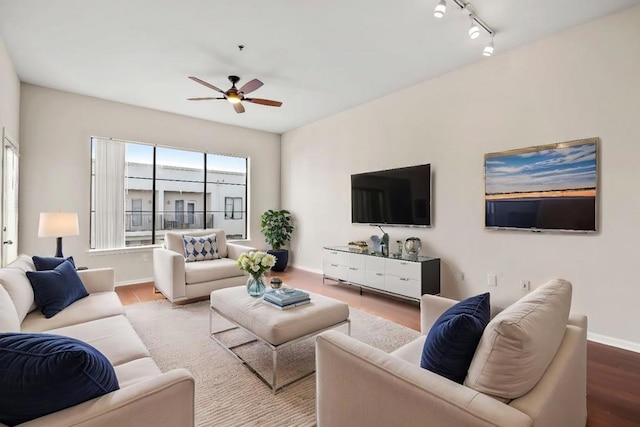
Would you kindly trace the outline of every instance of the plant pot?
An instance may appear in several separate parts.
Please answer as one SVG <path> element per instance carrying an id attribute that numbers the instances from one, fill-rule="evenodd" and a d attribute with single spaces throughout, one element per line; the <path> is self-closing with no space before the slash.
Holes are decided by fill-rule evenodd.
<path id="1" fill-rule="evenodd" d="M 285 270 L 287 266 L 288 262 L 289 252 L 287 249 L 282 249 L 278 250 L 269 250 L 266 252 L 276 257 L 276 261 L 275 265 L 270 270 L 277 272 L 281 272 Z"/>

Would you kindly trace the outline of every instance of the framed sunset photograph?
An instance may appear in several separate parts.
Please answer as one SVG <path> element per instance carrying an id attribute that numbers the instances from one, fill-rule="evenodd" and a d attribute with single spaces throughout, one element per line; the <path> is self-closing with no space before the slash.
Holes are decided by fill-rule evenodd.
<path id="1" fill-rule="evenodd" d="M 598 160 L 598 138 L 586 139 L 486 154 L 484 158 L 485 182 L 485 227 L 490 228 L 541 231 L 597 232 Z"/>

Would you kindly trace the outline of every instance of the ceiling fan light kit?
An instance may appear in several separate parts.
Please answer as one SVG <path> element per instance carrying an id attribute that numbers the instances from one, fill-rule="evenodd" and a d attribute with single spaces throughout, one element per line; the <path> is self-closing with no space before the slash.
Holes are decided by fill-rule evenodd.
<path id="1" fill-rule="evenodd" d="M 491 41 L 486 45 L 483 51 L 483 55 L 488 57 L 492 55 L 494 51 L 494 41 L 495 31 L 484 22 L 477 14 L 474 7 L 471 2 L 464 0 L 451 0 L 465 13 L 469 14 L 470 22 L 470 26 L 468 32 L 470 38 L 475 39 L 479 37 L 482 28 L 491 38 Z M 446 0 L 439 0 L 434 10 L 434 17 L 439 18 L 444 17 L 446 10 Z"/>
<path id="2" fill-rule="evenodd" d="M 257 98 L 249 98 L 245 96 L 263 86 L 263 83 L 259 79 L 254 79 L 245 84 L 238 89 L 236 85 L 241 79 L 237 76 L 232 75 L 227 78 L 232 83 L 232 87 L 226 91 L 224 91 L 213 85 L 192 75 L 188 78 L 198 83 L 222 94 L 222 97 L 207 97 L 189 98 L 187 99 L 192 101 L 213 100 L 226 100 L 232 104 L 236 113 L 243 113 L 246 112 L 242 103 L 244 101 L 257 104 L 278 107 L 282 106 L 282 102 L 272 100 Z"/>

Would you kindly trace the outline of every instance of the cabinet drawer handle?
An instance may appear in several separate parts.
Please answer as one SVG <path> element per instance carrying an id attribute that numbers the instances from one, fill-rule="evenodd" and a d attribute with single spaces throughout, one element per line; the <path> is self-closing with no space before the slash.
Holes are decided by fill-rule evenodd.
<path id="1" fill-rule="evenodd" d="M 353 267 L 349 267 L 349 269 L 354 271 L 359 269 Z"/>
<path id="2" fill-rule="evenodd" d="M 340 266 L 337 264 L 331 264 L 331 266 L 336 267 Z"/>
<path id="3" fill-rule="evenodd" d="M 400 262 L 401 265 L 408 265 L 408 263 L 406 262 Z"/>
<path id="4" fill-rule="evenodd" d="M 376 273 L 377 276 L 384 276 L 384 274 L 380 273 Z"/>
<path id="5" fill-rule="evenodd" d="M 405 278 L 398 278 L 402 281 L 408 281 L 411 279 Z"/>

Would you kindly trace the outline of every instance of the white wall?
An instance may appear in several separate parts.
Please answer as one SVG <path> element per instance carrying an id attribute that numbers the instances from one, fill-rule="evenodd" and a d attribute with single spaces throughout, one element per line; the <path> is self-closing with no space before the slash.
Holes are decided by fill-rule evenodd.
<path id="1" fill-rule="evenodd" d="M 282 208 L 292 210 L 297 226 L 292 244 L 294 265 L 318 270 L 322 268 L 322 245 L 344 245 L 351 240 L 368 240 L 372 234 L 381 234 L 377 228 L 350 224 L 350 174 L 430 162 L 433 170 L 433 229 L 387 228 L 392 242 L 415 235 L 423 239 L 422 253 L 442 257 L 442 295 L 457 298 L 491 290 L 492 303 L 504 306 L 520 297 L 519 280 L 531 280 L 533 288 L 554 277 L 563 277 L 574 283 L 573 309 L 588 314 L 591 332 L 640 346 L 640 310 L 640 281 L 636 275 L 640 237 L 640 125 L 640 6 L 563 32 L 494 57 L 282 135 Z M 596 136 L 600 138 L 600 232 L 594 235 L 544 234 L 507 231 L 490 231 L 483 228 L 483 157 L 485 153 Z M 487 273 L 498 273 L 498 288 L 486 287 Z"/>
<path id="2" fill-rule="evenodd" d="M 1 38 L 0 39 L 0 135 L 2 126 L 6 128 L 9 135 L 14 139 L 14 143 L 19 144 L 19 116 L 20 94 L 20 82 L 14 69 L 11 59 Z"/>
<path id="3" fill-rule="evenodd" d="M 249 243 L 261 247 L 267 247 L 259 230 L 259 217 L 264 210 L 280 208 L 280 135 L 236 127 L 59 91 L 23 83 L 21 90 L 20 126 L 21 144 L 20 199 L 20 253 L 51 255 L 55 252 L 55 239 L 39 239 L 37 235 L 39 212 L 60 210 L 79 213 L 80 236 L 63 238 L 64 255 L 73 255 L 77 264 L 90 267 L 115 267 L 116 282 L 135 282 L 152 277 L 152 263 L 149 250 L 131 253 L 101 255 L 89 254 L 90 164 L 90 136 L 100 136 L 224 154 L 232 154 L 249 158 Z"/>

